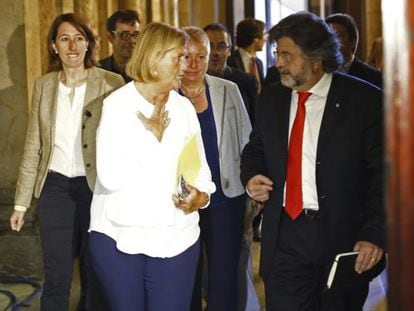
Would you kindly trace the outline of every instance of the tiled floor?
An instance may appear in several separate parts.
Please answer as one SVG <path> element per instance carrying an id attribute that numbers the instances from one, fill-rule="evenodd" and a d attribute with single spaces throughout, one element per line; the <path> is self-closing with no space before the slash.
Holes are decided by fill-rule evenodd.
<path id="1" fill-rule="evenodd" d="M 260 243 L 253 243 L 253 266 L 255 278 L 255 283 L 257 292 L 262 305 L 263 307 L 264 296 L 263 285 L 260 278 L 257 273 L 258 269 Z M 0 288 L 6 289 L 12 292 L 18 299 L 20 301 L 29 295 L 33 292 L 33 287 L 29 285 L 8 285 L 0 284 Z M 71 298 L 70 303 L 70 311 L 74 311 L 79 298 L 79 278 L 77 273 L 75 272 L 73 281 Z M 40 310 L 39 303 L 39 297 L 38 297 L 32 301 L 29 306 L 22 308 L 21 307 L 21 311 L 36 311 Z M 8 298 L 0 293 L 0 310 L 2 311 L 6 308 L 10 301 Z M 74 271 L 77 271 L 77 267 L 76 265 Z M 9 307 L 7 310 L 11 310 Z"/>

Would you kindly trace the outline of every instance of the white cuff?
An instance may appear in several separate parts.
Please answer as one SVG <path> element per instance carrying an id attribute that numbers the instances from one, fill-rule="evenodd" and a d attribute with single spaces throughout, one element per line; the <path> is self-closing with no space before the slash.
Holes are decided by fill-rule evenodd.
<path id="1" fill-rule="evenodd" d="M 28 211 L 27 210 L 27 207 L 22 206 L 18 205 L 15 205 L 14 208 L 15 211 L 24 212 Z"/>
<path id="2" fill-rule="evenodd" d="M 245 188 L 247 194 L 251 199 L 255 200 L 251 194 L 248 190 L 247 185 Z"/>

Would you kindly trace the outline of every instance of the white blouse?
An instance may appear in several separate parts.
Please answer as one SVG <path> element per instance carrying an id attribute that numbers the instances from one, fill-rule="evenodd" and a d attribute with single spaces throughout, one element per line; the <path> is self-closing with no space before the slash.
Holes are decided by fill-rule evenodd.
<path id="1" fill-rule="evenodd" d="M 148 130 L 144 126 L 137 116 L 138 111 L 149 119 L 153 111 L 154 106 L 143 98 L 135 87 L 135 83 L 131 82 L 109 95 L 104 101 L 101 120 L 97 133 L 97 180 L 91 210 L 91 219 L 90 230 L 103 233 L 114 239 L 119 250 L 129 254 L 145 254 L 152 257 L 172 257 L 181 253 L 197 241 L 200 232 L 198 224 L 199 217 L 197 212 L 186 214 L 175 206 L 171 196 L 177 192 L 177 167 L 179 154 L 187 140 L 195 134 L 197 138 L 197 143 L 201 156 L 201 169 L 195 184 L 196 188 L 209 194 L 215 191 L 215 186 L 211 179 L 211 174 L 206 160 L 198 121 L 195 110 L 188 100 L 174 91 L 170 91 L 166 109 L 169 113 L 170 123 L 165 131 L 161 142 Z"/>
<path id="2" fill-rule="evenodd" d="M 60 173 L 70 178 L 80 176 L 85 176 L 85 170 L 82 149 L 82 131 L 81 127 L 83 107 L 84 103 L 86 88 L 86 83 L 76 88 L 69 88 L 60 82 L 58 92 L 54 144 L 54 151 L 51 157 L 51 161 L 49 169 Z"/>

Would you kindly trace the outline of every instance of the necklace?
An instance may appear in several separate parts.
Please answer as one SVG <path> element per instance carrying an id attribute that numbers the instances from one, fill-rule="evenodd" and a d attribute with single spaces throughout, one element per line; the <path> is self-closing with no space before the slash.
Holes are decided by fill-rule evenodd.
<path id="1" fill-rule="evenodd" d="M 196 95 L 192 96 L 191 97 L 188 93 L 184 92 L 184 89 L 182 90 L 184 95 L 189 99 L 192 104 L 195 104 L 197 98 L 201 96 L 199 95 L 202 95 L 204 91 L 204 87 L 201 87 L 201 89 Z"/>

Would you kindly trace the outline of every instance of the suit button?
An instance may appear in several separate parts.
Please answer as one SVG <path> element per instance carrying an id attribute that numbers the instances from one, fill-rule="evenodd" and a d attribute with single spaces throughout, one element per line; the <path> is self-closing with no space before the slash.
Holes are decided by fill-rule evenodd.
<path id="1" fill-rule="evenodd" d="M 326 195 L 322 195 L 318 198 L 323 199 L 327 198 L 326 197 Z"/>
<path id="2" fill-rule="evenodd" d="M 84 144 L 83 147 L 85 149 L 89 146 L 86 144 Z"/>
<path id="3" fill-rule="evenodd" d="M 317 160 L 316 165 L 320 165 L 320 163 L 322 162 L 318 161 Z"/>
<path id="4" fill-rule="evenodd" d="M 82 125 L 82 129 L 85 129 L 86 126 L 84 125 Z"/>
<path id="5" fill-rule="evenodd" d="M 86 165 L 87 168 L 90 168 L 91 166 L 90 162 L 89 164 L 88 162 Z"/>

